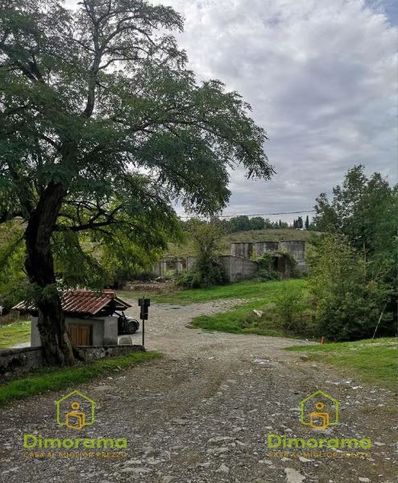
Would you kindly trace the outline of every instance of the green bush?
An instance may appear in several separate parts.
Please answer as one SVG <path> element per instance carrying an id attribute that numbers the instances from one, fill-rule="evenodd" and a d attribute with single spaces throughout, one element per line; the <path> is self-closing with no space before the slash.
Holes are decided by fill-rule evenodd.
<path id="1" fill-rule="evenodd" d="M 187 288 L 204 288 L 224 284 L 227 282 L 224 270 L 222 264 L 216 259 L 212 259 L 208 260 L 198 260 L 195 264 L 193 268 L 181 274 L 177 280 L 177 285 Z"/>
<path id="2" fill-rule="evenodd" d="M 310 306 L 308 296 L 308 292 L 301 287 L 285 288 L 278 293 L 270 315 L 277 323 L 285 333 L 289 333 L 303 336 L 312 337 L 318 336 L 318 331 L 314 321 L 314 313 Z"/>
<path id="3" fill-rule="evenodd" d="M 222 227 L 218 223 L 212 222 L 207 223 L 199 220 L 190 220 L 189 228 L 193 241 L 196 257 L 196 261 L 192 269 L 181 275 L 177 280 L 178 284 L 186 288 L 203 288 L 226 283 L 226 278 L 223 266 L 218 257 L 220 250 L 219 243 L 223 233 Z"/>
<path id="4" fill-rule="evenodd" d="M 346 340 L 353 340 L 372 337 L 380 317 L 380 333 L 393 334 L 393 325 L 388 317 L 383 317 L 383 310 L 389 297 L 390 291 L 383 281 L 383 273 L 375 274 L 369 270 L 369 263 L 362 254 L 353 249 L 344 237 L 333 235 L 324 236 L 308 259 L 310 267 L 309 288 L 314 304 L 316 321 L 318 325 L 320 334 L 331 340 L 341 341 Z"/>
<path id="5" fill-rule="evenodd" d="M 256 260 L 255 260 L 258 266 L 258 271 L 257 269 L 256 277 L 260 280 L 276 280 L 280 278 L 279 273 L 274 270 L 273 263 L 273 256 L 269 253 L 265 253 Z"/>
<path id="6" fill-rule="evenodd" d="M 258 264 L 258 269 L 255 277 L 260 280 L 276 280 L 288 277 L 298 278 L 301 274 L 297 269 L 297 263 L 293 256 L 287 252 L 279 250 L 271 253 L 265 253 L 260 257 L 254 260 Z M 281 257 L 287 270 L 286 274 L 278 271 L 277 265 L 277 261 Z"/>
<path id="7" fill-rule="evenodd" d="M 299 291 L 288 290 L 284 290 L 278 297 L 275 304 L 276 312 L 280 320 L 282 327 L 286 330 L 292 330 L 300 321 L 300 325 L 301 325 L 305 304 L 303 298 L 303 294 Z"/>

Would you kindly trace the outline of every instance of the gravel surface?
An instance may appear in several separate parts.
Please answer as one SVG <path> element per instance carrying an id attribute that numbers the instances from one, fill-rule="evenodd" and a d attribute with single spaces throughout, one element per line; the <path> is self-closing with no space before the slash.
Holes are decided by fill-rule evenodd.
<path id="1" fill-rule="evenodd" d="M 146 325 L 146 349 L 162 351 L 165 355 L 163 359 L 135 367 L 81 386 L 79 390 L 93 398 L 97 404 L 95 425 L 79 432 L 78 437 L 127 437 L 129 444 L 122 459 L 28 458 L 22 447 L 23 433 L 39 434 L 47 437 L 76 437 L 76 431 L 59 428 L 56 423 L 54 401 L 69 391 L 53 393 L 18 402 L 3 410 L 0 425 L 0 481 L 10 482 L 77 482 L 90 480 L 101 483 L 123 481 L 175 483 L 196 482 L 369 482 L 397 482 L 397 447 L 396 394 L 384 389 L 363 385 L 325 366 L 308 361 L 303 354 L 284 351 L 285 347 L 292 345 L 291 339 L 206 332 L 185 327 L 193 317 L 227 310 L 238 301 L 218 301 L 184 306 L 160 304 L 150 308 L 150 320 Z M 323 437 L 370 437 L 374 446 L 361 458 L 356 451 L 335 451 L 331 457 L 289 451 L 285 454 L 276 454 L 266 449 L 267 433 L 285 434 L 290 437 L 319 437 L 319 431 L 310 430 L 300 424 L 298 416 L 299 401 L 319 388 L 341 401 L 341 424 L 323 433 Z M 138 315 L 134 309 L 130 315 Z"/>

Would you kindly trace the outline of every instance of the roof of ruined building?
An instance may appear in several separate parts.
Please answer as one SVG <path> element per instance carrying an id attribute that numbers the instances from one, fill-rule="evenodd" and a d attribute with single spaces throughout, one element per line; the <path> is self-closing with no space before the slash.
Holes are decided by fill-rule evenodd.
<path id="1" fill-rule="evenodd" d="M 132 306 L 119 298 L 113 290 L 105 290 L 101 292 L 97 292 L 89 290 L 70 290 L 62 292 L 61 297 L 62 309 L 67 314 L 77 314 L 94 316 L 98 314 L 103 310 L 108 307 L 114 310 L 125 310 Z M 14 310 L 32 312 L 38 311 L 35 305 L 30 302 L 22 301 L 13 307 Z"/>

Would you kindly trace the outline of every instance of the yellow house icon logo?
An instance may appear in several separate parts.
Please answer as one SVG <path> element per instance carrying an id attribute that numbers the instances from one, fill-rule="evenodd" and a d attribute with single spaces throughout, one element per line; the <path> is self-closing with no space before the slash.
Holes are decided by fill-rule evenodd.
<path id="1" fill-rule="evenodd" d="M 95 419 L 95 409 L 96 405 L 95 401 L 81 393 L 80 391 L 75 390 L 55 402 L 56 406 L 56 417 L 57 423 L 61 426 L 65 426 L 71 429 L 75 429 L 79 430 L 94 423 Z"/>
<path id="2" fill-rule="evenodd" d="M 340 412 L 340 402 L 322 390 L 318 390 L 305 398 L 300 403 L 300 421 L 302 424 L 318 430 L 322 430 L 326 429 L 330 426 L 339 424 Z"/>

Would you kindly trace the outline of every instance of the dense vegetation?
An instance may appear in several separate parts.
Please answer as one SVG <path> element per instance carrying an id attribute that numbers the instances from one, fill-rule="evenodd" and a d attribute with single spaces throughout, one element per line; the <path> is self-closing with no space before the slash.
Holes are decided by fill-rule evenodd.
<path id="1" fill-rule="evenodd" d="M 244 243 L 262 241 L 273 241 L 296 240 L 310 241 L 316 232 L 309 230 L 303 230 L 291 228 L 282 228 L 278 229 L 272 228 L 267 228 L 260 230 L 239 231 L 232 233 L 224 233 L 219 242 L 219 249 L 221 254 L 225 255 L 229 255 L 231 251 L 231 243 Z M 184 237 L 177 243 L 169 243 L 166 254 L 172 256 L 179 256 L 183 257 L 192 255 L 194 248 L 193 240 L 185 225 Z"/>
<path id="2" fill-rule="evenodd" d="M 300 215 L 296 220 L 295 218 L 290 226 L 288 222 L 280 220 L 272 221 L 268 218 L 264 218 L 263 216 L 259 216 L 237 215 L 239 216 L 227 217 L 212 217 L 212 222 L 218 224 L 226 234 L 243 232 L 247 231 L 270 230 L 282 230 L 291 228 L 298 229 L 312 229 L 313 226 L 308 215 L 306 217 L 304 221 Z M 194 219 L 189 219 L 181 224 L 185 228 L 189 231 L 190 225 Z"/>
<path id="3" fill-rule="evenodd" d="M 227 203 L 230 195 L 228 170 L 240 165 L 250 177 L 269 179 L 273 171 L 264 152 L 265 132 L 250 118 L 250 108 L 237 92 L 227 92 L 224 85 L 216 79 L 198 83 L 193 72 L 187 68 L 186 52 L 179 49 L 173 33 L 183 30 L 183 18 L 169 6 L 153 5 L 143 0 L 115 0 L 111 3 L 95 0 L 80 1 L 76 10 L 67 10 L 58 0 L 38 1 L 16 0 L 4 3 L 0 14 L 0 223 L 22 219 L 23 235 L 20 240 L 26 247 L 24 268 L 30 282 L 30 297 L 38 308 L 40 333 L 44 358 L 51 364 L 74 364 L 74 358 L 62 310 L 59 290 L 66 286 L 100 286 L 104 284 L 103 262 L 113 264 L 120 256 L 123 264 L 115 267 L 120 270 L 128 258 L 139 266 L 145 252 L 164 248 L 179 228 L 172 201 L 178 200 L 193 213 L 210 215 L 220 211 Z M 99 245 L 112 247 L 99 258 L 95 247 Z"/>
<path id="4" fill-rule="evenodd" d="M 264 218 L 261 216 L 256 216 L 250 217 L 246 215 L 240 215 L 226 219 L 221 219 L 217 220 L 221 225 L 226 233 L 235 233 L 244 231 L 248 231 L 270 229 L 279 229 L 288 228 L 288 223 L 281 220 L 276 221 L 272 221 L 268 218 Z"/>
<path id="5" fill-rule="evenodd" d="M 226 280 L 223 266 L 219 258 L 220 250 L 220 240 L 223 233 L 223 228 L 221 224 L 216 222 L 206 222 L 194 219 L 185 225 L 193 242 L 193 250 L 192 254 L 196 257 L 193 267 L 188 270 L 180 276 L 177 282 L 180 285 L 187 288 L 194 288 L 207 287 L 224 284 Z"/>
<path id="6" fill-rule="evenodd" d="M 375 333 L 391 335 L 397 332 L 397 316 L 398 234 L 398 186 L 392 187 L 378 172 L 369 177 L 365 176 L 363 166 L 357 166 L 348 171 L 342 186 L 335 186 L 331 201 L 324 193 L 317 199 L 315 224 L 318 230 L 322 230 L 326 234 L 313 242 L 315 247 L 309 258 L 310 272 L 309 285 L 317 323 L 323 335 L 333 340 L 349 340 L 372 337 Z"/>
<path id="7" fill-rule="evenodd" d="M 20 221 L 11 221 L 0 225 L 0 303 L 3 313 L 7 313 L 11 307 L 26 297 L 28 290 L 28 284 L 26 274 L 24 270 L 24 262 L 26 254 L 25 248 L 21 242 L 23 234 L 23 227 Z"/>
<path id="8" fill-rule="evenodd" d="M 311 337 L 323 337 L 327 340 L 341 341 L 395 335 L 397 327 L 398 209 L 398 187 L 392 187 L 377 173 L 367 177 L 362 166 L 356 166 L 347 173 L 343 185 L 334 188 L 331 202 L 324 193 L 317 199 L 315 223 L 318 232 L 314 232 L 307 250 L 309 274 L 307 281 L 285 282 L 276 285 L 256 283 L 237 284 L 224 290 L 219 289 L 200 291 L 195 295 L 191 291 L 176 295 L 176 300 L 186 300 L 201 296 L 208 297 L 219 296 L 230 297 L 233 293 L 246 299 L 248 286 L 250 297 L 258 298 L 225 314 L 198 318 L 194 324 L 203 328 L 233 332 L 248 332 L 262 334 L 292 334 Z M 253 315 L 253 309 L 259 309 L 263 312 L 260 317 Z M 263 262 L 265 270 L 269 276 L 265 258 Z M 278 295 L 273 291 L 277 287 Z"/>

